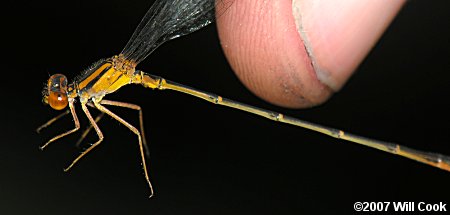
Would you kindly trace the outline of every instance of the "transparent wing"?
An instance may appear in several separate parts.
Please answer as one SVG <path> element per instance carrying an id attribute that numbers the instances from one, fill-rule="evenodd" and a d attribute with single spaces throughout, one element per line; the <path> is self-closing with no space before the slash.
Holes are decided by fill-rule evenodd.
<path id="1" fill-rule="evenodd" d="M 156 0 L 143 18 L 125 47 L 121 53 L 125 58 L 138 64 L 154 51 L 157 47 L 167 41 L 193 32 L 206 26 L 215 20 L 215 10 L 219 16 L 224 13 L 232 4 L 234 0 L 218 0 L 216 4 L 216 0 Z"/>

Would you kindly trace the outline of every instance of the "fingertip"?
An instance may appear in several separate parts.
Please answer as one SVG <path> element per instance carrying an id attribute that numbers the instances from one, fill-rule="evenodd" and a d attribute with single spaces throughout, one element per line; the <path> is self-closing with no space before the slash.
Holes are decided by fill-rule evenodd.
<path id="1" fill-rule="evenodd" d="M 217 20 L 219 35 L 224 52 L 230 64 L 237 76 L 246 87 L 260 98 L 277 105 L 292 108 L 301 108 L 313 106 L 320 104 L 327 100 L 333 92 L 340 89 L 368 52 L 405 0 L 400 0 L 383 9 L 377 4 L 379 10 L 388 10 L 388 18 L 368 16 L 367 11 L 361 10 L 361 3 L 356 4 L 355 0 L 348 0 L 350 5 L 341 4 L 339 12 L 334 12 L 344 18 L 333 20 L 333 14 L 319 10 L 324 7 L 332 12 L 333 6 L 320 6 L 333 0 L 315 1 L 311 7 L 311 1 L 304 0 L 284 1 L 269 1 L 248 0 L 244 1 L 235 1 L 231 7 Z M 362 15 L 366 21 L 362 21 L 352 25 L 349 20 Z M 340 22 L 351 27 L 343 28 L 338 28 Z M 322 15 L 326 18 L 322 23 L 321 19 Z M 351 12 L 358 9 L 363 12 Z M 353 7 L 354 9 L 345 9 L 345 7 Z M 352 1 L 356 6 L 350 6 Z M 367 3 L 378 1 L 363 1 Z M 378 10 L 371 10 L 373 14 Z M 350 11 L 350 15 L 344 15 Z"/>
<path id="2" fill-rule="evenodd" d="M 317 78 L 298 32 L 292 16 L 292 4 L 288 1 L 269 1 L 247 0 L 245 1 L 236 1 L 218 21 L 218 27 L 219 35 L 224 52 L 230 64 L 240 81 L 251 91 L 259 97 L 273 104 L 291 108 L 308 107 L 321 103 L 331 94 L 331 90 L 320 82 Z"/>

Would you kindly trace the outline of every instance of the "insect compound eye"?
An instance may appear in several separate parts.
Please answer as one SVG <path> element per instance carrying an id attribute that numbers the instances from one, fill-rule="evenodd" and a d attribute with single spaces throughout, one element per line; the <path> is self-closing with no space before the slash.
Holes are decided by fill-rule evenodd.
<path id="1" fill-rule="evenodd" d="M 50 92 L 48 98 L 47 96 L 47 101 L 50 106 L 54 109 L 56 110 L 60 110 L 64 109 L 67 105 L 68 104 L 68 100 L 67 95 L 59 92 Z"/>
<path id="2" fill-rule="evenodd" d="M 48 87 L 47 85 L 48 91 L 45 100 L 52 108 L 56 110 L 60 110 L 64 109 L 67 105 L 68 104 L 67 87 L 67 79 L 64 75 L 60 74 L 55 74 L 50 77 L 48 81 Z"/>

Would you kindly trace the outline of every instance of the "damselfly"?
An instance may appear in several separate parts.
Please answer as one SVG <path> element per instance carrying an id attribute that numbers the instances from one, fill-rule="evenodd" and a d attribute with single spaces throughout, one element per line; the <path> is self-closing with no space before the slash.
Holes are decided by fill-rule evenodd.
<path id="1" fill-rule="evenodd" d="M 82 141 L 93 127 L 100 139 L 84 151 L 64 170 L 67 171 L 71 168 L 85 155 L 102 142 L 104 136 L 96 123 L 102 118 L 103 114 L 107 114 L 124 125 L 137 135 L 145 177 L 150 189 L 150 196 L 153 196 L 153 189 L 148 172 L 146 157 L 148 153 L 144 132 L 142 109 L 138 105 L 103 99 L 106 95 L 114 92 L 123 86 L 130 84 L 140 84 L 147 88 L 163 90 L 169 89 L 195 96 L 215 104 L 227 106 L 261 116 L 276 121 L 301 127 L 322 133 L 338 139 L 342 139 L 401 156 L 442 169 L 450 171 L 450 157 L 435 153 L 430 153 L 412 149 L 397 144 L 374 140 L 347 133 L 343 131 L 300 120 L 278 113 L 230 100 L 214 94 L 194 89 L 136 69 L 136 66 L 155 50 L 158 46 L 167 41 L 190 33 L 202 28 L 214 21 L 215 13 L 220 15 L 232 4 L 234 0 L 220 0 L 216 4 L 215 0 L 157 0 L 147 12 L 123 50 L 119 55 L 98 61 L 69 84 L 67 78 L 61 74 L 52 75 L 49 79 L 44 90 L 44 102 L 57 110 L 62 110 L 69 106 L 68 110 L 38 128 L 38 132 L 67 114 L 71 113 L 75 124 L 75 128 L 56 136 L 41 146 L 42 150 L 51 143 L 78 130 L 80 125 L 75 109 L 74 101 L 78 98 L 83 111 L 89 120 L 91 125 L 82 135 L 78 143 Z M 109 110 L 105 105 L 124 107 L 139 111 L 140 130 L 133 126 Z M 91 115 L 87 106 L 98 109 L 101 113 L 95 120 Z"/>

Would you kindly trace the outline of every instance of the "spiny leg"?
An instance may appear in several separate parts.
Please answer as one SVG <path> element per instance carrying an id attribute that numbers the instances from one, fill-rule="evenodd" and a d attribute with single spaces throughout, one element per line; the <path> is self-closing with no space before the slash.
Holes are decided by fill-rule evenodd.
<path id="1" fill-rule="evenodd" d="M 79 139 L 76 144 L 76 147 L 79 147 L 80 146 L 82 142 L 88 134 L 92 129 L 93 127 L 91 123 L 89 125 L 84 131 Z M 104 113 L 102 112 L 95 118 L 95 122 L 97 123 L 101 120 L 104 115 Z"/>
<path id="2" fill-rule="evenodd" d="M 80 128 L 80 124 L 75 111 L 74 104 L 75 99 L 69 99 L 69 105 L 70 111 L 74 120 L 75 128 L 73 129 L 56 136 L 51 139 L 39 148 L 42 150 L 46 147 L 51 143 L 59 139 L 72 133 L 76 131 Z M 50 123 L 52 123 L 51 121 Z"/>
<path id="3" fill-rule="evenodd" d="M 97 102 L 94 102 L 94 105 L 101 111 L 109 115 L 124 125 L 137 135 L 139 143 L 140 151 L 145 178 L 149 186 L 150 190 L 150 196 L 148 197 L 152 197 L 154 193 L 153 189 L 147 170 L 143 145 L 141 135 L 137 129 L 133 126 L 112 112 Z"/>
<path id="4" fill-rule="evenodd" d="M 86 104 L 82 103 L 81 105 L 84 112 L 97 133 L 99 140 L 84 151 L 66 168 L 63 170 L 66 172 L 72 168 L 80 159 L 101 143 L 104 137 L 101 131 L 94 120 L 89 112 L 89 111 L 86 106 Z"/>
<path id="5" fill-rule="evenodd" d="M 257 115 L 276 121 L 293 125 L 328 135 L 334 138 L 346 140 L 352 142 L 404 157 L 438 168 L 448 171 L 450 171 L 450 157 L 442 154 L 426 152 L 409 148 L 398 144 L 381 141 L 367 138 L 344 132 L 344 131 L 312 123 L 291 117 L 282 114 L 230 100 L 214 94 L 198 90 L 184 85 L 169 81 L 163 78 L 141 72 L 138 76 L 134 77 L 134 83 L 139 83 L 146 87 L 163 90 L 168 89 L 173 90 L 194 96 L 215 104 L 226 106 L 237 109 Z"/>
<path id="6" fill-rule="evenodd" d="M 149 149 L 148 144 L 147 146 L 146 138 L 144 130 L 143 116 L 143 112 L 140 106 L 139 106 L 135 104 L 121 102 L 108 100 L 103 100 L 99 103 L 103 105 L 108 105 L 121 107 L 133 109 L 139 111 L 140 131 L 145 152 L 148 158 L 150 156 Z"/>
<path id="7" fill-rule="evenodd" d="M 47 127 L 59 119 L 70 113 L 70 110 L 67 110 L 57 116 L 54 117 L 48 121 L 44 124 L 38 127 L 36 130 L 37 133 L 40 133 L 41 130 Z"/>

